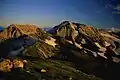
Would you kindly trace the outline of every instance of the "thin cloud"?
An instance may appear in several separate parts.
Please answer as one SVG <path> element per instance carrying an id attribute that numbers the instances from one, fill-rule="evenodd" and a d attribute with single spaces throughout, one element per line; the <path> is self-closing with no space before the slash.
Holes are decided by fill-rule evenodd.
<path id="1" fill-rule="evenodd" d="M 120 14 L 120 12 L 111 12 L 114 14 Z"/>
<path id="2" fill-rule="evenodd" d="M 112 8 L 113 10 L 114 6 L 109 3 L 108 2 L 105 6 L 105 8 Z"/>
<path id="3" fill-rule="evenodd" d="M 116 12 L 111 12 L 114 14 L 120 14 L 120 4 L 119 4 L 112 9 L 116 10 Z"/>
<path id="4" fill-rule="evenodd" d="M 106 8 L 110 8 L 115 10 L 120 11 L 120 4 L 118 4 L 115 6 L 114 6 L 110 4 L 106 4 Z"/>
<path id="5" fill-rule="evenodd" d="M 106 8 L 110 8 L 114 10 L 115 11 L 111 13 L 115 14 L 120 14 L 120 4 L 118 4 L 115 6 L 109 3 L 107 5 L 106 3 Z"/>
<path id="6" fill-rule="evenodd" d="M 114 9 L 118 11 L 120 11 L 120 4 L 119 4 L 112 9 Z"/>

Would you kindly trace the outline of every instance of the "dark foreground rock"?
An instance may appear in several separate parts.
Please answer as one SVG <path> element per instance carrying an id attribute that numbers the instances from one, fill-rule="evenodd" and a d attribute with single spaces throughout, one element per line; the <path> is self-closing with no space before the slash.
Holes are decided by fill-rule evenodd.
<path id="1" fill-rule="evenodd" d="M 48 60 L 43 59 L 39 59 L 31 57 L 23 57 L 25 58 L 27 62 L 25 64 L 24 62 L 24 67 L 22 68 L 12 68 L 11 71 L 5 72 L 0 72 L 1 76 L 0 74 L 0 79 L 7 80 L 28 80 L 26 79 L 33 80 L 103 80 L 92 75 L 88 75 L 75 68 L 74 68 L 73 64 L 69 63 L 71 62 L 56 60 L 46 59 Z M 5 64 L 4 66 L 6 66 Z"/>

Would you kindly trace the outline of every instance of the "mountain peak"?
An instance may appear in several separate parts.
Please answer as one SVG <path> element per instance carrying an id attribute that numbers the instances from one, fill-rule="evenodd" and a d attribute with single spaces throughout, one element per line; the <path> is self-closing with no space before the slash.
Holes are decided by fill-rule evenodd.
<path id="1" fill-rule="evenodd" d="M 90 40 L 97 42 L 95 41 L 99 42 L 103 41 L 102 42 L 104 41 L 104 37 L 102 36 L 101 35 L 99 30 L 91 26 L 84 24 L 78 23 L 67 21 L 63 21 L 62 23 L 57 26 L 56 26 L 51 30 L 54 32 L 50 32 L 51 34 L 56 35 L 61 37 L 71 39 L 69 38 L 74 37 L 76 40 L 76 38 L 80 38 L 81 34 L 85 36 L 90 38 Z"/>
<path id="2" fill-rule="evenodd" d="M 37 32 L 38 27 L 34 25 L 26 24 L 12 24 L 6 28 L 1 32 L 0 33 L 0 39 L 6 39 L 14 37 L 18 37 L 25 34 L 26 35 L 38 33 Z"/>
<path id="3" fill-rule="evenodd" d="M 64 24 L 63 25 L 69 24 L 71 22 L 69 21 L 64 21 L 60 23 L 62 24 L 60 25 Z"/>

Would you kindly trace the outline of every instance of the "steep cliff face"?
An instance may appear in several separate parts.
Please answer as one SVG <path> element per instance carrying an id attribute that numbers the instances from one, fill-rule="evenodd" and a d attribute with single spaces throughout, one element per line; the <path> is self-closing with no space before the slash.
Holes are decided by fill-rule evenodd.
<path id="1" fill-rule="evenodd" d="M 100 40 L 104 40 L 104 37 L 100 34 L 99 30 L 90 26 L 85 25 L 81 24 L 79 25 L 78 26 L 78 32 L 81 33 L 87 37 L 89 37 L 91 40 L 95 42 L 99 42 Z"/>

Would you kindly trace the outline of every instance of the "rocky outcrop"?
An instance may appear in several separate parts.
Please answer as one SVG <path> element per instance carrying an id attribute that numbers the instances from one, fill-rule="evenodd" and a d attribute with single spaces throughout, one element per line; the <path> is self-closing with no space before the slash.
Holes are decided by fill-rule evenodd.
<path id="1" fill-rule="evenodd" d="M 24 66 L 24 62 L 21 60 L 17 59 L 13 59 L 12 61 L 9 59 L 4 59 L 4 60 L 0 62 L 0 71 L 5 72 L 10 72 L 12 70 L 10 69 L 17 68 L 23 68 Z"/>
<path id="2" fill-rule="evenodd" d="M 1 62 L 0 63 L 0 71 L 7 72 L 11 71 L 11 69 L 13 66 L 12 62 L 8 59 L 6 59 Z"/>

